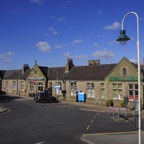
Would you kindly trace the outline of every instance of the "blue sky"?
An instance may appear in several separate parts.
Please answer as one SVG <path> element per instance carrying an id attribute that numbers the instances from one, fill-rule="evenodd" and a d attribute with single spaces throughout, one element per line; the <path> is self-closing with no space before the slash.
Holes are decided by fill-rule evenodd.
<path id="1" fill-rule="evenodd" d="M 102 64 L 109 63 L 117 63 L 125 56 L 133 62 L 137 62 L 137 48 L 136 44 L 137 38 L 136 23 L 136 19 L 135 15 L 130 15 L 125 19 L 124 26 L 127 32 L 127 35 L 132 39 L 125 45 L 121 45 L 117 42 L 115 40 L 119 37 L 121 28 L 121 21 L 125 14 L 131 11 L 135 11 L 139 15 L 140 33 L 140 47 L 141 63 L 143 62 L 144 56 L 144 0 L 124 0 L 120 1 L 116 0 L 0 0 L 0 70 L 17 69 L 21 69 L 24 64 L 29 64 L 32 68 L 36 59 L 39 66 L 58 67 L 65 66 L 67 58 L 72 58 L 75 66 L 88 65 L 88 60 L 93 60 L 100 59 Z"/>

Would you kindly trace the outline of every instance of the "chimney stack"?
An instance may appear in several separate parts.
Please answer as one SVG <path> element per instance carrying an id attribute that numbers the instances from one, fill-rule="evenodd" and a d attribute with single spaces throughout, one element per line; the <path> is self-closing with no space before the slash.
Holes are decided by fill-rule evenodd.
<path id="1" fill-rule="evenodd" d="M 65 67 L 65 73 L 68 73 L 73 66 L 74 66 L 73 61 L 73 59 L 68 58 L 67 61 L 67 63 Z"/>
<path id="2" fill-rule="evenodd" d="M 99 65 L 100 65 L 100 60 L 89 60 L 88 63 L 89 61 L 89 66 L 91 66 L 96 65 L 94 66 Z"/>
<path id="3" fill-rule="evenodd" d="M 27 69 L 30 69 L 28 64 L 24 64 L 22 70 L 22 74 L 24 74 Z"/>

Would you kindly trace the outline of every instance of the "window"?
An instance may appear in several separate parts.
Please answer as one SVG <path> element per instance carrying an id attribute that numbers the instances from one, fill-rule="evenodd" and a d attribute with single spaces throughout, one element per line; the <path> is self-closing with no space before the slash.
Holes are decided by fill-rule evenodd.
<path id="1" fill-rule="evenodd" d="M 5 89 L 4 80 L 3 82 L 2 80 L 2 86 L 5 91 Z"/>
<path id="2" fill-rule="evenodd" d="M 70 96 L 76 96 L 77 88 L 77 83 L 75 81 L 71 81 L 73 82 L 70 82 Z"/>
<path id="3" fill-rule="evenodd" d="M 38 88 L 38 92 L 44 91 L 43 90 L 43 83 L 41 82 L 39 82 L 37 86 Z"/>
<path id="4" fill-rule="evenodd" d="M 30 92 L 34 92 L 34 83 L 32 82 L 30 82 Z"/>
<path id="5" fill-rule="evenodd" d="M 6 81 L 6 91 L 8 91 L 9 87 L 9 81 Z"/>
<path id="6" fill-rule="evenodd" d="M 20 81 L 20 91 L 24 91 L 24 82 L 22 81 Z"/>
<path id="7" fill-rule="evenodd" d="M 129 89 L 133 89 L 133 85 L 131 84 L 129 84 Z"/>
<path id="8" fill-rule="evenodd" d="M 113 84 L 113 89 L 116 89 L 117 88 L 117 84 Z"/>
<path id="9" fill-rule="evenodd" d="M 129 84 L 128 87 L 128 96 L 130 101 L 133 101 L 138 99 L 138 84 Z"/>
<path id="10" fill-rule="evenodd" d="M 105 98 L 105 89 L 101 88 L 101 98 Z"/>
<path id="11" fill-rule="evenodd" d="M 122 84 L 118 84 L 118 89 L 122 89 Z"/>
<path id="12" fill-rule="evenodd" d="M 105 84 L 103 83 L 101 83 L 101 88 L 104 88 L 105 86 Z"/>
<path id="13" fill-rule="evenodd" d="M 105 85 L 106 84 L 102 83 L 100 85 L 100 95 L 103 100 L 105 97 Z"/>
<path id="14" fill-rule="evenodd" d="M 76 85 L 76 82 L 71 82 L 71 87 L 76 87 L 77 83 Z"/>
<path id="15" fill-rule="evenodd" d="M 87 97 L 91 97 L 94 98 L 95 96 L 95 84 L 93 83 L 88 83 L 86 84 L 87 92 Z"/>
<path id="16" fill-rule="evenodd" d="M 56 81 L 55 86 L 60 86 L 56 88 L 55 87 L 55 91 L 56 95 L 61 95 L 62 93 L 61 86 L 62 88 L 62 83 L 61 82 L 57 82 Z"/>
<path id="17" fill-rule="evenodd" d="M 49 82 L 49 86 L 51 87 L 52 86 L 52 82 Z"/>
<path id="18" fill-rule="evenodd" d="M 135 89 L 138 89 L 138 84 L 136 84 L 134 85 Z"/>
<path id="19" fill-rule="evenodd" d="M 125 76 L 127 75 L 127 70 L 128 69 L 124 68 L 122 70 L 122 75 Z"/>
<path id="20" fill-rule="evenodd" d="M 17 88 L 17 86 L 16 81 L 12 81 L 12 89 L 14 92 Z"/>
<path id="21" fill-rule="evenodd" d="M 122 99 L 122 97 L 121 99 L 122 95 L 122 91 L 123 92 L 122 88 L 122 84 L 118 83 L 114 83 L 116 84 L 112 84 L 112 93 L 113 99 L 123 100 Z"/>
<path id="22" fill-rule="evenodd" d="M 61 87 L 61 82 L 55 82 L 55 85 L 60 85 Z"/>

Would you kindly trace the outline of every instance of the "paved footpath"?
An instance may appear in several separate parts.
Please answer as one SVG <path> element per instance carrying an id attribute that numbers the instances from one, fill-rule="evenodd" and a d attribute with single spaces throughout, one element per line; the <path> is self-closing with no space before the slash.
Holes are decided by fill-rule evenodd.
<path id="1" fill-rule="evenodd" d="M 81 141 L 82 140 L 89 144 L 109 144 L 107 143 L 112 144 L 138 144 L 138 132 L 134 131 L 135 132 L 126 132 L 114 133 L 110 133 L 94 134 L 85 134 L 81 137 Z M 144 142 L 144 132 L 141 132 L 141 144 L 143 144 Z"/>

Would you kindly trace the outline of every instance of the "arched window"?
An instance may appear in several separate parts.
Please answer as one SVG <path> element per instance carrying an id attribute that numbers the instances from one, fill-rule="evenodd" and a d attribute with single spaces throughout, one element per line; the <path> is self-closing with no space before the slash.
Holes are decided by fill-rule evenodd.
<path id="1" fill-rule="evenodd" d="M 122 74 L 123 76 L 127 75 L 127 69 L 125 68 L 122 69 Z"/>

